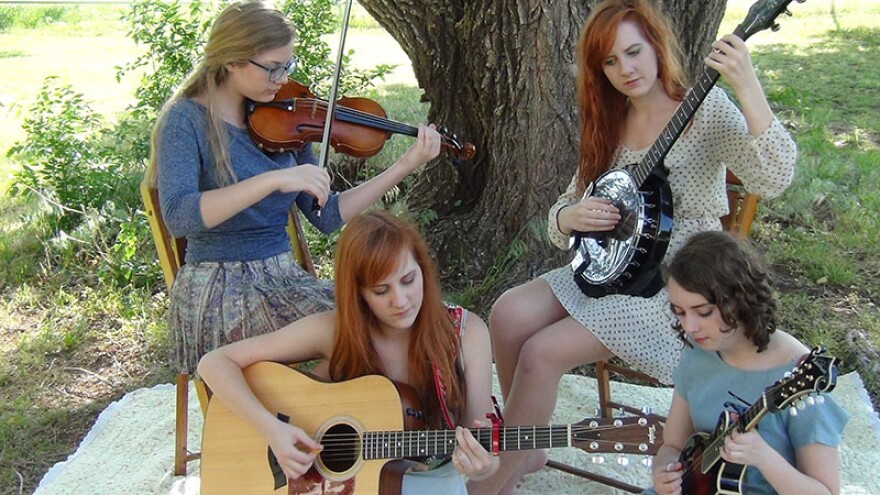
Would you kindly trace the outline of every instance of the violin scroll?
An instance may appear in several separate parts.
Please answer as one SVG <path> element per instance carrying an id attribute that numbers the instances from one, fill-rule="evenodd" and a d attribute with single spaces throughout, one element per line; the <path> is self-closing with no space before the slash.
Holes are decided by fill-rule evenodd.
<path id="1" fill-rule="evenodd" d="M 455 133 L 450 132 L 446 126 L 442 125 L 437 128 L 438 133 L 441 135 L 441 146 L 444 148 L 458 160 L 470 160 L 475 155 L 476 149 L 474 145 L 468 142 L 461 143 Z"/>

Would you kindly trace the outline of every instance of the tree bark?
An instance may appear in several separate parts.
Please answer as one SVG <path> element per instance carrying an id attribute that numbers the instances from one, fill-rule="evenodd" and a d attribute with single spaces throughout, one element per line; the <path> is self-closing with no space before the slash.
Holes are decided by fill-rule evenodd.
<path id="1" fill-rule="evenodd" d="M 448 284 L 481 282 L 488 268 L 506 254 L 505 249 L 515 238 L 525 242 L 529 253 L 516 261 L 515 272 L 504 277 L 503 288 L 568 260 L 569 255 L 550 247 L 543 229 L 524 228 L 544 220 L 548 210 L 570 180 L 576 168 L 579 127 L 575 93 L 574 47 L 593 1 L 559 0 L 359 0 L 361 4 L 400 44 L 412 61 L 414 73 L 430 104 L 429 121 L 443 123 L 463 140 L 476 144 L 477 155 L 453 169 L 447 156 L 428 167 L 415 188 L 416 206 L 433 208 L 439 215 L 427 233 Z M 724 12 L 726 0 L 665 0 L 663 4 L 679 30 L 689 69 L 695 73 L 702 64 Z"/>

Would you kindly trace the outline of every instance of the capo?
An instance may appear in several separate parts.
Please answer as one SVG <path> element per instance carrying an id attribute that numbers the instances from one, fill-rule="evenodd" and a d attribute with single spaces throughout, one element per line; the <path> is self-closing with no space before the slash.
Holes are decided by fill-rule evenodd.
<path id="1" fill-rule="evenodd" d="M 491 396 L 495 411 L 494 413 L 486 413 L 486 417 L 492 422 L 491 431 L 491 452 L 493 456 L 498 456 L 500 449 L 499 441 L 500 435 L 500 430 L 503 425 L 503 416 L 495 396 Z"/>

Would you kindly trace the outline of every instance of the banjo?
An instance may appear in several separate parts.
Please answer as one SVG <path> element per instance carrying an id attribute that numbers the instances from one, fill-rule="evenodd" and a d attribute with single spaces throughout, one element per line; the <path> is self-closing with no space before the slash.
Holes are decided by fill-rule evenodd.
<path id="1" fill-rule="evenodd" d="M 687 93 L 667 125 L 639 163 L 606 172 L 587 186 L 583 199 L 594 196 L 610 200 L 619 210 L 621 218 L 613 230 L 601 232 L 573 232 L 568 245 L 576 251 L 570 264 L 577 285 L 585 295 L 596 298 L 611 294 L 650 297 L 656 294 L 664 285 L 659 268 L 667 249 L 674 224 L 672 195 L 667 179 L 668 171 L 664 164 L 664 159 L 721 75 L 716 70 L 707 67 Z M 782 13 L 790 14 L 786 9 L 791 0 L 760 0 L 750 8 L 745 20 L 733 32 L 744 40 L 764 29 L 778 30 L 775 18 Z"/>

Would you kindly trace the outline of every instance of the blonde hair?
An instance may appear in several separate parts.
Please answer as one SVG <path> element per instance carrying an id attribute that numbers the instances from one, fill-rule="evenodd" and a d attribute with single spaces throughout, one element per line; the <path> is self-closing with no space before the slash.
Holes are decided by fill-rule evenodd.
<path id="1" fill-rule="evenodd" d="M 246 61 L 259 53 L 293 43 L 295 33 L 294 28 L 282 13 L 261 1 L 249 0 L 230 4 L 218 15 L 211 28 L 202 59 L 171 98 L 162 107 L 151 137 L 151 155 L 147 181 L 155 186 L 158 171 L 157 156 L 157 137 L 165 123 L 168 109 L 178 100 L 203 95 L 207 103 L 206 131 L 218 179 L 223 186 L 236 182 L 237 178 L 231 166 L 228 150 L 229 137 L 218 111 L 218 87 L 228 79 L 227 64 Z"/>

